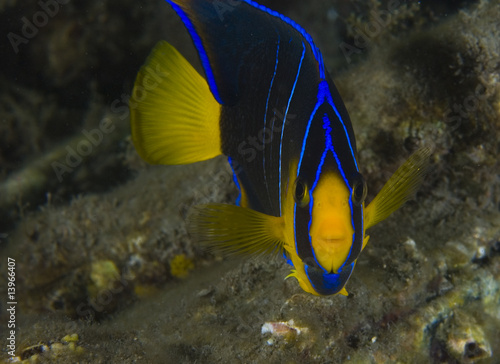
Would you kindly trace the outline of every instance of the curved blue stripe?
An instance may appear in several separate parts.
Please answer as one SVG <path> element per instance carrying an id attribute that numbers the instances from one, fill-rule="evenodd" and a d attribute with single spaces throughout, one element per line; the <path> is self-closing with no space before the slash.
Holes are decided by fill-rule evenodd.
<path id="1" fill-rule="evenodd" d="M 310 198 L 309 213 L 310 219 L 308 225 L 308 230 L 310 233 L 312 224 L 313 214 L 313 208 L 314 204 L 313 199 L 314 190 L 318 184 L 321 174 L 322 170 L 328 151 L 333 150 L 331 134 L 332 129 L 328 118 L 326 113 L 323 118 L 323 127 L 325 131 L 325 149 L 323 153 L 319 164 L 316 173 L 315 181 L 310 189 Z M 312 241 L 309 233 L 309 242 L 313 256 L 317 264 L 325 272 L 323 273 L 328 273 L 324 267 L 320 264 L 316 256 L 315 250 L 312 245 Z"/>
<path id="2" fill-rule="evenodd" d="M 285 126 L 287 120 L 287 116 L 292 98 L 294 94 L 295 90 L 297 84 L 301 69 L 305 54 L 305 46 L 302 41 L 303 49 L 295 80 L 292 89 L 287 105 L 285 113 L 283 119 L 281 135 L 280 141 L 279 160 L 279 189 L 278 193 L 279 197 L 280 215 L 281 217 L 281 182 L 282 152 L 283 139 Z"/>
<path id="3" fill-rule="evenodd" d="M 353 199 L 349 198 L 349 203 L 351 214 L 351 225 L 353 229 L 354 233 L 353 234 L 351 245 L 348 256 L 347 255 L 346 259 L 339 269 L 342 269 L 345 265 L 351 255 L 352 251 L 352 248 L 354 245 L 356 233 L 356 227 L 354 221 L 353 211 L 352 200 Z M 349 189 L 350 195 L 352 195 L 352 189 L 349 183 L 341 166 L 341 164 L 337 154 L 334 150 L 332 150 L 335 159 L 339 169 L 348 189 Z"/>
<path id="4" fill-rule="evenodd" d="M 315 180 L 310 190 L 310 198 L 311 200 L 309 208 L 310 219 L 308 225 L 308 229 L 310 232 L 313 216 L 312 210 L 313 206 L 313 194 L 321 176 L 322 168 L 327 154 L 330 150 L 333 155 L 340 173 L 351 195 L 352 190 L 333 145 L 331 133 L 332 131 L 331 122 L 326 113 L 323 117 L 323 127 L 325 131 L 325 148 L 316 172 Z M 354 232 L 352 239 L 351 247 L 344 263 L 339 269 L 342 269 L 351 255 L 356 232 L 354 221 L 354 217 L 352 215 L 353 208 L 351 198 L 349 200 L 351 215 L 351 224 Z M 309 241 L 314 258 L 319 267 L 326 273 L 329 273 L 319 262 L 316 257 L 312 244 L 311 238 L 309 234 Z"/>
<path id="5" fill-rule="evenodd" d="M 333 154 L 337 164 L 338 168 L 343 179 L 345 183 L 348 188 L 350 193 L 352 193 L 352 189 L 344 172 L 339 158 L 338 159 L 338 154 L 336 153 L 334 149 L 332 149 Z"/>
<path id="6" fill-rule="evenodd" d="M 317 279 L 313 279 L 309 271 L 309 267 L 305 265 L 305 272 L 309 281 L 317 293 L 324 295 L 328 295 L 338 293 L 345 285 L 349 279 L 352 273 L 355 264 L 351 262 L 349 271 L 347 271 L 347 276 L 344 270 L 339 270 L 339 274 L 331 273 L 326 273 L 322 275 L 320 283 L 319 283 Z M 319 287 L 316 283 L 320 284 Z"/>
<path id="7" fill-rule="evenodd" d="M 345 126 L 345 124 L 340 115 L 333 101 L 329 95 L 329 100 L 328 100 L 330 105 L 334 110 L 334 111 L 341 122 L 342 125 L 348 142 L 352 157 L 353 160 L 357 171 L 359 172 L 357 161 L 355 157 L 351 142 L 349 135 Z"/>
<path id="8" fill-rule="evenodd" d="M 356 232 L 356 227 L 354 221 L 353 210 L 352 201 L 350 197 L 349 199 L 349 203 L 351 214 L 351 225 L 353 229 L 354 233 L 353 234 L 351 245 L 348 256 L 347 255 L 346 259 L 339 269 L 342 269 L 345 265 L 351 255 L 354 244 Z M 338 168 L 343 179 L 349 191 L 349 194 L 352 195 L 352 189 L 350 185 L 343 169 L 339 158 L 332 145 L 332 152 L 336 161 Z"/>
<path id="9" fill-rule="evenodd" d="M 316 47 L 312 38 L 301 26 L 291 19 L 277 12 L 255 2 L 251 0 L 241 0 L 244 2 L 281 20 L 287 24 L 291 26 L 301 34 L 306 40 L 309 44 L 316 60 L 320 63 L 319 72 L 320 70 L 320 78 L 325 80 L 325 74 L 324 69 L 323 62 L 320 50 Z"/>
<path id="10" fill-rule="evenodd" d="M 233 166 L 233 162 L 231 157 L 228 157 L 228 162 L 230 166 L 233 173 L 233 181 L 235 184 L 239 192 L 239 194 L 235 202 L 236 205 L 240 207 L 242 194 L 241 191 L 241 187 L 238 180 Z"/>
<path id="11" fill-rule="evenodd" d="M 310 233 L 312 224 L 313 214 L 313 209 L 314 203 L 313 192 L 316 187 L 319 180 L 324 162 L 327 154 L 329 150 L 327 146 L 324 151 L 321 158 L 320 163 L 318 167 L 315 180 L 309 192 L 310 200 L 309 209 L 309 213 L 310 219 L 308 225 L 308 230 Z M 309 242 L 314 259 L 317 264 L 324 272 L 324 273 L 328 273 L 326 269 L 320 264 L 316 256 L 315 251 L 312 244 L 311 236 L 309 232 L 308 236 L 309 238 Z M 327 136 L 328 139 L 328 133 Z M 331 132 L 331 127 L 330 130 Z"/>
<path id="12" fill-rule="evenodd" d="M 328 93 L 328 87 L 326 81 L 322 81 L 318 86 L 318 90 L 317 101 L 315 106 L 312 112 L 307 124 L 300 156 L 297 171 L 297 177 L 298 177 L 306 147 L 308 136 L 312 121 L 318 109 L 323 103 Z M 326 92 L 325 90 L 326 87 Z"/>
<path id="13" fill-rule="evenodd" d="M 215 98 L 221 104 L 225 104 L 221 98 L 215 79 L 213 71 L 211 67 L 210 62 L 202 41 L 195 28 L 192 22 L 182 8 L 172 0 L 166 0 L 166 2 L 170 4 L 175 12 L 179 15 L 189 33 L 198 52 L 202 64 L 206 74 L 209 86 Z M 279 19 L 291 26 L 300 33 L 309 44 L 315 58 L 319 64 L 320 79 L 325 79 L 325 68 L 320 50 L 316 47 L 312 38 L 299 24 L 287 17 L 281 14 L 255 2 L 251 0 L 240 0 L 251 6 L 265 12 L 270 15 Z"/>
<path id="14" fill-rule="evenodd" d="M 276 53 L 276 58 L 275 67 L 272 79 L 270 85 L 266 102 L 264 117 L 264 131 L 266 130 L 267 118 L 269 100 L 277 71 L 279 59 L 280 37 L 278 33 L 278 41 Z M 269 199 L 271 202 L 271 198 L 269 192 L 269 187 L 268 187 L 265 162 L 266 162 L 265 147 L 266 143 L 271 142 L 263 139 L 262 144 L 263 142 L 263 172 Z M 271 129 L 272 133 L 271 134 L 271 138 L 273 133 L 273 129 Z M 280 208 L 281 210 L 281 203 Z"/>
<path id="15" fill-rule="evenodd" d="M 333 101 L 327 82 L 323 81 L 320 85 L 318 95 L 318 99 L 326 100 L 333 109 L 337 117 L 341 123 L 344 130 L 345 135 L 348 142 L 351 153 L 352 158 L 354 162 L 356 169 L 359 173 L 359 171 L 357 163 L 352 146 L 351 141 L 344 122 Z"/>
<path id="16" fill-rule="evenodd" d="M 202 41 L 195 28 L 193 24 L 187 15 L 181 7 L 171 0 L 166 0 L 172 7 L 175 12 L 179 15 L 190 35 L 197 50 L 202 64 L 206 74 L 208 83 L 211 91 L 215 98 L 220 104 L 224 104 L 220 96 L 218 88 L 216 84 L 215 79 L 209 60 L 208 56 L 204 47 Z"/>
<path id="17" fill-rule="evenodd" d="M 351 153 L 352 158 L 354 162 L 356 170 L 359 172 L 357 161 L 354 154 L 351 141 L 344 122 L 335 105 L 332 98 L 328 85 L 327 81 L 323 81 L 319 83 L 318 89 L 317 102 L 309 120 L 306 129 L 306 134 L 305 134 L 297 171 L 297 177 L 299 172 L 305 150 L 306 142 L 312 120 L 317 110 L 324 102 L 326 100 L 333 109 L 335 113 L 340 121 L 344 130 L 346 138 L 348 142 Z"/>

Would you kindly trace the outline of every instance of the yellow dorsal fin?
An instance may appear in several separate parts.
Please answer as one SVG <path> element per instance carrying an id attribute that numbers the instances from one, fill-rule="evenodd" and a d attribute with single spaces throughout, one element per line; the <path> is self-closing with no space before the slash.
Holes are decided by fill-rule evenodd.
<path id="1" fill-rule="evenodd" d="M 130 103 L 132 139 L 140 156 L 150 164 L 186 164 L 209 159 L 221 154 L 220 130 L 219 128 L 220 106 L 212 95 L 206 82 L 177 50 L 165 41 L 160 41 L 154 48 L 147 60 L 138 73 Z"/>
<path id="2" fill-rule="evenodd" d="M 406 162 L 400 167 L 386 183 L 381 190 L 365 210 L 365 230 L 375 225 L 385 219 L 407 201 L 408 201 L 417 190 L 421 184 L 428 168 L 429 164 L 429 157 L 431 152 L 429 148 L 425 147 L 420 149 L 410 156 Z"/>
<path id="3" fill-rule="evenodd" d="M 284 242 L 284 224 L 282 218 L 267 215 L 248 208 L 224 204 L 209 204 L 195 206 L 189 215 L 188 230 L 198 241 L 210 247 L 227 254 L 251 254 L 282 253 Z"/>

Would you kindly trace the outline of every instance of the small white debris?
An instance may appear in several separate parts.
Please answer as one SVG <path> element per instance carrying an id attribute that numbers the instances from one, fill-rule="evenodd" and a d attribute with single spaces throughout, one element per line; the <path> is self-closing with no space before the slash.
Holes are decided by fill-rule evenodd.
<path id="1" fill-rule="evenodd" d="M 406 245 L 411 248 L 416 249 L 416 243 L 413 239 L 409 238 L 403 243 Z"/>
<path id="2" fill-rule="evenodd" d="M 487 253 L 485 247 L 481 246 L 477 248 L 476 254 L 475 258 L 478 259 L 482 259 L 486 257 Z"/>
<path id="3" fill-rule="evenodd" d="M 267 334 L 269 333 L 276 337 L 282 337 L 286 340 L 290 340 L 303 333 L 307 332 L 308 328 L 299 327 L 295 326 L 294 320 L 292 319 L 287 322 L 267 322 L 262 325 L 261 330 L 261 334 Z M 266 342 L 270 345 L 274 344 L 274 340 L 270 339 Z"/>

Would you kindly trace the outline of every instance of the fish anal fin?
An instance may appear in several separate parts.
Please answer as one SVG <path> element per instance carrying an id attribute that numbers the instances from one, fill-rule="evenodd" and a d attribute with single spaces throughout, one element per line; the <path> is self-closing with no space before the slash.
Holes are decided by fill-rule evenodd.
<path id="1" fill-rule="evenodd" d="M 429 166 L 429 159 L 431 152 L 430 148 L 425 147 L 418 150 L 410 156 L 406 162 L 402 165 L 397 170 L 386 183 L 377 195 L 366 208 L 364 217 L 365 223 L 365 230 L 375 225 L 385 219 L 412 197 L 422 183 Z"/>
<path id="2" fill-rule="evenodd" d="M 219 123 L 220 115 L 220 106 L 212 95 L 206 82 L 177 50 L 165 41 L 160 41 L 154 48 L 138 74 L 130 103 L 132 138 L 137 151 L 143 159 L 152 164 L 186 164 L 209 159 L 221 154 L 221 147 Z"/>
<path id="3" fill-rule="evenodd" d="M 284 241 L 284 226 L 282 218 L 264 214 L 245 207 L 223 204 L 207 204 L 193 207 L 188 218 L 188 231 L 195 239 L 208 247 L 226 254 L 232 254 L 255 255 L 272 253 L 283 254 Z"/>

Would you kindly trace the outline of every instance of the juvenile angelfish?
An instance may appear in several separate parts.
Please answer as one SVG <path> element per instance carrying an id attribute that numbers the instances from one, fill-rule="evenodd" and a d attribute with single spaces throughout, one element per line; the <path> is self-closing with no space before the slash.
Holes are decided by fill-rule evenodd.
<path id="1" fill-rule="evenodd" d="M 348 114 L 339 94 L 310 35 L 294 21 L 251 0 L 167 0 L 184 23 L 196 47 L 206 76 L 206 80 L 170 45 L 162 40 L 156 45 L 136 79 L 131 106 L 132 139 L 140 156 L 149 163 L 173 165 L 198 162 L 223 154 L 227 156 L 240 192 L 237 205 L 209 204 L 195 207 L 190 219 L 190 232 L 201 241 L 224 252 L 250 254 L 273 253 L 282 254 L 294 268 L 288 277 L 295 277 L 304 291 L 317 295 L 347 294 L 345 286 L 354 268 L 357 258 L 368 242 L 366 230 L 386 218 L 410 198 L 422 181 L 430 150 L 425 148 L 416 152 L 398 169 L 371 203 L 365 208 L 366 183 L 359 171 L 355 138 Z"/>

